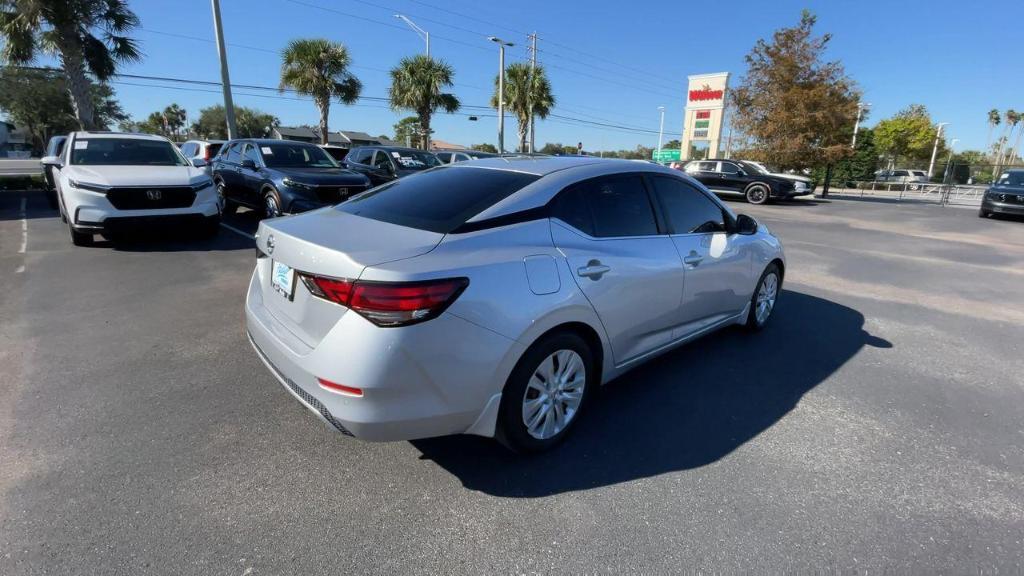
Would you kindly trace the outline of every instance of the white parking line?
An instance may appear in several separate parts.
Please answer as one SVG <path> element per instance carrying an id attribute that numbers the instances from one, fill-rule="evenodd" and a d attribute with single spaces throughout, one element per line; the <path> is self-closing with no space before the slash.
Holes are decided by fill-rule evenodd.
<path id="1" fill-rule="evenodd" d="M 229 230 L 245 237 L 249 239 L 254 240 L 255 236 L 251 234 L 239 229 L 225 223 L 221 222 L 220 225 L 225 228 Z"/>
<path id="2" fill-rule="evenodd" d="M 27 198 L 23 196 L 21 199 L 20 208 L 22 235 L 20 247 L 18 253 L 23 255 L 26 251 L 27 245 L 27 213 L 26 209 L 27 205 Z"/>

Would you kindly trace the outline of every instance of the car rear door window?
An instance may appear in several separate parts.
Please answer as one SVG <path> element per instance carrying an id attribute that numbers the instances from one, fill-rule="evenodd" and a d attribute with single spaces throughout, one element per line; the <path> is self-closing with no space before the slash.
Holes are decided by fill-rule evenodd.
<path id="1" fill-rule="evenodd" d="M 231 144 L 227 151 L 225 159 L 227 162 L 236 164 L 240 163 L 241 157 L 241 151 L 242 143 L 235 143 Z"/>
<path id="2" fill-rule="evenodd" d="M 723 173 L 728 174 L 738 174 L 739 170 L 738 166 L 731 162 L 720 162 L 721 169 L 719 170 Z"/>
<path id="3" fill-rule="evenodd" d="M 260 158 L 259 153 L 254 144 L 248 144 L 245 149 L 243 153 L 243 159 L 250 160 L 254 163 L 257 167 L 260 166 Z"/>
<path id="4" fill-rule="evenodd" d="M 594 237 L 629 237 L 654 235 L 658 234 L 657 224 L 650 200 L 640 175 L 636 173 L 595 178 L 576 184 L 560 194 L 555 206 L 555 216 L 583 232 Z"/>
<path id="5" fill-rule="evenodd" d="M 724 212 L 720 207 L 698 190 L 681 180 L 665 176 L 655 176 L 652 178 L 657 196 L 670 229 L 675 234 L 724 232 L 726 229 Z"/>
<path id="6" fill-rule="evenodd" d="M 374 167 L 379 169 L 386 170 L 391 167 L 391 162 L 388 157 L 388 153 L 383 150 L 377 150 L 374 157 L 373 162 Z"/>
<path id="7" fill-rule="evenodd" d="M 444 166 L 424 172 L 413 177 L 398 179 L 358 196 L 337 206 L 338 210 L 376 220 L 439 233 L 449 233 L 479 213 L 538 179 L 537 175 L 511 171 Z"/>

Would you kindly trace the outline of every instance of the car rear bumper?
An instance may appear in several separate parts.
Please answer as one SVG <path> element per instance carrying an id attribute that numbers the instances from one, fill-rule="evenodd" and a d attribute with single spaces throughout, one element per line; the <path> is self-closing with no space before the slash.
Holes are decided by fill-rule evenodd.
<path id="1" fill-rule="evenodd" d="M 980 208 L 984 211 L 995 214 L 1006 214 L 1011 215 L 1024 216 L 1024 203 L 1013 203 L 996 201 L 985 195 Z"/>
<path id="2" fill-rule="evenodd" d="M 499 397 L 508 375 L 524 349 L 522 344 L 447 313 L 425 323 L 399 328 L 379 328 L 353 311 L 346 311 L 334 327 L 314 346 L 309 346 L 289 331 L 264 302 L 258 270 L 252 277 L 246 301 L 246 320 L 249 339 L 265 364 L 284 387 L 319 418 L 342 433 L 370 441 L 395 441 L 462 433 L 493 434 L 493 421 L 479 425 Z M 318 378 L 362 390 L 362 397 L 334 392 L 320 385 Z"/>

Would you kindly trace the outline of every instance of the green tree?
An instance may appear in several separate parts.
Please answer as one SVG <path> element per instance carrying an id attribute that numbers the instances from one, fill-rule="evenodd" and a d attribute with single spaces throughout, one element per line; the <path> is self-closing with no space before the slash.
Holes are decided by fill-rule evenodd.
<path id="1" fill-rule="evenodd" d="M 815 16 L 805 9 L 797 26 L 775 30 L 771 41 L 759 40 L 746 57 L 747 71 L 741 83 L 731 93 L 732 125 L 750 138 L 757 157 L 782 169 L 800 169 L 834 162 L 850 154 L 849 141 L 856 116 L 860 92 L 839 61 L 825 61 L 824 57 L 831 35 L 814 36 Z"/>
<path id="2" fill-rule="evenodd" d="M 32 138 L 34 152 L 41 153 L 48 139 L 54 135 L 63 134 L 76 130 L 79 126 L 66 85 L 65 79 L 60 71 L 6 67 L 0 69 L 0 110 L 4 111 L 10 121 L 27 129 Z M 105 83 L 96 83 L 91 86 L 91 102 L 98 127 L 105 128 L 129 120 L 115 98 L 113 90 Z"/>
<path id="3" fill-rule="evenodd" d="M 331 100 L 335 99 L 344 104 L 353 104 L 359 99 L 363 84 L 349 71 L 351 60 L 346 46 L 324 39 L 297 39 L 291 41 L 282 53 L 282 61 L 280 90 L 290 87 L 300 94 L 312 97 L 320 112 L 319 132 L 322 144 L 328 144 L 328 122 Z"/>
<path id="4" fill-rule="evenodd" d="M 875 145 L 880 153 L 888 158 L 891 163 L 922 161 L 928 160 L 931 156 L 937 129 L 924 105 L 913 104 L 898 112 L 891 118 L 880 121 L 874 128 Z M 945 149 L 944 138 L 940 142 L 940 151 Z"/>
<path id="5" fill-rule="evenodd" d="M 496 147 L 492 144 L 488 143 L 481 143 L 479 144 L 473 144 L 470 148 L 474 150 L 496 154 L 498 151 Z"/>
<path id="6" fill-rule="evenodd" d="M 861 128 L 858 133 L 857 145 L 852 155 L 836 162 L 833 174 L 833 179 L 848 186 L 859 180 L 874 180 L 874 174 L 878 169 L 878 158 L 879 154 L 875 142 L 875 132 L 870 128 Z M 812 172 L 812 178 L 820 183 L 824 180 L 825 167 L 816 167 Z"/>
<path id="7" fill-rule="evenodd" d="M 187 111 L 175 103 L 166 107 L 162 113 L 164 120 L 164 124 L 167 128 L 168 132 L 168 136 L 179 136 L 186 123 L 187 117 Z"/>
<path id="8" fill-rule="evenodd" d="M 562 154 L 566 147 L 559 143 L 552 143 L 548 142 L 550 143 L 545 143 L 543 147 L 539 151 L 540 153 L 553 155 Z"/>
<path id="9" fill-rule="evenodd" d="M 394 133 L 394 140 L 404 145 L 412 144 L 417 145 L 421 144 L 421 139 L 419 135 L 420 125 L 420 121 L 418 117 L 414 116 L 410 116 L 402 119 L 393 125 Z"/>
<path id="10" fill-rule="evenodd" d="M 275 117 L 262 111 L 245 107 L 235 107 L 236 125 L 239 138 L 263 138 L 269 136 L 274 127 L 279 126 L 279 120 Z M 192 129 L 199 137 L 214 139 L 227 139 L 225 108 L 221 105 L 215 105 L 201 110 L 198 120 L 192 125 Z"/>
<path id="11" fill-rule="evenodd" d="M 411 110 L 419 117 L 421 148 L 429 149 L 432 116 L 439 108 L 449 113 L 455 113 L 461 105 L 455 94 L 442 92 L 453 85 L 454 72 L 451 66 L 442 60 L 437 60 L 424 55 L 403 58 L 397 66 L 391 70 L 391 85 L 389 89 L 390 106 L 394 110 Z"/>
<path id="12" fill-rule="evenodd" d="M 513 63 L 506 68 L 504 82 L 504 106 L 516 117 L 519 141 L 518 151 L 523 152 L 527 150 L 526 141 L 531 115 L 543 119 L 547 117 L 556 102 L 550 83 L 542 66 L 531 69 L 529 63 Z M 499 102 L 498 94 L 499 79 L 496 75 L 494 83 L 495 88 L 491 100 L 491 106 L 497 109 Z"/>
<path id="13" fill-rule="evenodd" d="M 89 73 L 102 83 L 115 74 L 117 64 L 141 60 L 141 53 L 135 40 L 127 36 L 139 23 L 137 16 L 129 9 L 125 0 L 0 0 L 0 34 L 4 40 L 0 58 L 9 64 L 24 65 L 34 63 L 39 52 L 53 56 L 62 63 L 65 81 L 64 85 L 70 96 L 73 112 L 81 129 L 96 129 L 101 127 L 96 115 L 93 85 Z"/>
<path id="14" fill-rule="evenodd" d="M 665 149 L 681 149 L 681 141 L 677 139 L 673 139 L 665 143 L 662 148 Z"/>

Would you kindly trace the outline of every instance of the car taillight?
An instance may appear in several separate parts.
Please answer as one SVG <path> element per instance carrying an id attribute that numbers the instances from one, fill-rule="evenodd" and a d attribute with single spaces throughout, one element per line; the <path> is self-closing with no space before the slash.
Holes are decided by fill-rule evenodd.
<path id="1" fill-rule="evenodd" d="M 468 278 L 454 278 L 414 282 L 392 282 L 356 281 L 301 274 L 302 282 L 314 296 L 343 305 L 363 316 L 378 326 L 391 327 L 413 324 L 434 318 L 446 309 L 462 292 L 469 284 Z"/>

